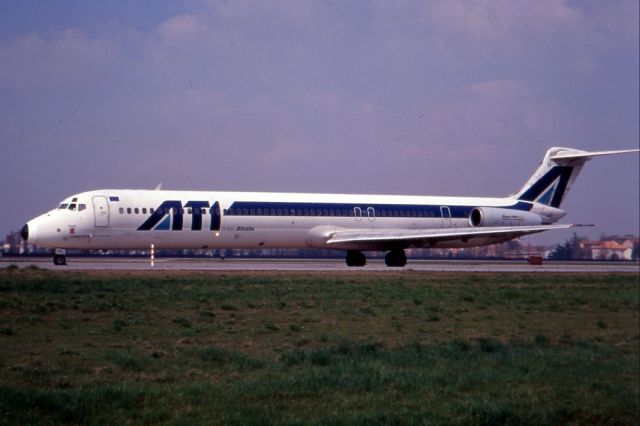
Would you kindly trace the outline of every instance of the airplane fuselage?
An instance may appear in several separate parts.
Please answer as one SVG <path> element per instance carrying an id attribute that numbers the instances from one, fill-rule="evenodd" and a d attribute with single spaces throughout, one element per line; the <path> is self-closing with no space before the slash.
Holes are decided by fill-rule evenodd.
<path id="1" fill-rule="evenodd" d="M 470 217 L 472 209 L 480 207 L 505 209 L 513 212 L 513 216 L 506 215 L 499 225 L 540 224 L 544 221 L 554 222 L 566 214 L 561 210 L 535 203 L 519 201 L 509 198 L 480 198 L 327 194 L 122 190 L 98 190 L 74 195 L 65 200 L 56 208 L 30 222 L 30 241 L 41 247 L 74 249 L 146 249 L 152 244 L 157 248 L 200 248 L 204 249 L 227 248 L 332 248 L 345 250 L 361 248 L 361 244 L 337 244 L 328 247 L 325 243 L 328 235 L 341 230 L 418 230 L 471 228 Z M 460 247 L 493 243 L 505 240 L 500 236 L 464 241 L 448 241 L 436 242 L 428 247 Z M 528 218 L 534 218 L 534 223 L 522 223 Z M 375 250 L 377 246 L 373 243 L 370 249 Z"/>

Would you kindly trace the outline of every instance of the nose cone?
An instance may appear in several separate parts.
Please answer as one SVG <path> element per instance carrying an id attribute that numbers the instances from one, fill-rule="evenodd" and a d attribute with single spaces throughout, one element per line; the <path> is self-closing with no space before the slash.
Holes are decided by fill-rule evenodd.
<path id="1" fill-rule="evenodd" d="M 28 224 L 25 224 L 22 228 L 20 234 L 22 238 L 24 241 L 28 241 L 29 237 L 29 228 Z"/>
<path id="2" fill-rule="evenodd" d="M 38 242 L 37 229 L 36 231 L 37 226 L 34 221 L 30 221 L 23 226 L 20 232 L 21 237 L 25 242 L 29 242 L 31 244 L 35 244 Z"/>

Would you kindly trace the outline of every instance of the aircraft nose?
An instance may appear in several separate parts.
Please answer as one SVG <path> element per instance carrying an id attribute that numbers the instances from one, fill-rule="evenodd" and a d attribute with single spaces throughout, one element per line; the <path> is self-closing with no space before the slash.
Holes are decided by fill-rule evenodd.
<path id="1" fill-rule="evenodd" d="M 25 224 L 22 228 L 20 232 L 20 234 L 22 238 L 24 241 L 28 241 L 29 237 L 29 228 L 28 224 Z"/>
<path id="2" fill-rule="evenodd" d="M 29 242 L 30 244 L 34 244 L 38 243 L 38 239 L 37 224 L 34 223 L 34 221 L 30 221 L 24 225 L 20 231 L 20 235 L 25 242 Z"/>

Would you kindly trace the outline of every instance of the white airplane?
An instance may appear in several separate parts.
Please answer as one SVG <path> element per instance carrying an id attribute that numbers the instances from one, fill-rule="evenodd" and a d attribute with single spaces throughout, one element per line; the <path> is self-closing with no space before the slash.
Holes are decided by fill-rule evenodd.
<path id="1" fill-rule="evenodd" d="M 573 149 L 554 147 L 549 149 L 537 170 L 516 194 L 500 198 L 282 193 L 221 192 L 113 189 L 84 192 L 68 197 L 56 208 L 29 221 L 21 230 L 22 239 L 37 246 L 55 249 L 54 265 L 66 264 L 65 249 L 147 249 L 152 244 L 158 249 L 275 248 L 315 248 L 345 250 L 347 266 L 364 266 L 367 260 L 362 251 L 387 251 L 385 262 L 387 266 L 402 267 L 407 263 L 405 248 L 460 248 L 498 243 L 522 236 L 552 229 L 571 228 L 576 224 L 553 224 L 566 215 L 559 207 L 584 164 L 596 156 L 640 151 L 626 150 L 590 152 Z"/>

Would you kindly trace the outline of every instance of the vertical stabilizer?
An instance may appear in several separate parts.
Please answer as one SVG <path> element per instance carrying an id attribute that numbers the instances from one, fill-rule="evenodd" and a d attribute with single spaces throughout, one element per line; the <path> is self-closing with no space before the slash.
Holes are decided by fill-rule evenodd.
<path id="1" fill-rule="evenodd" d="M 585 163 L 596 156 L 635 152 L 640 151 L 636 149 L 630 150 L 602 151 L 590 152 L 568 148 L 554 147 L 548 150 L 542 162 L 520 191 L 513 196 L 519 200 L 535 202 L 550 206 L 558 209 L 566 194 L 570 189 Z"/>

